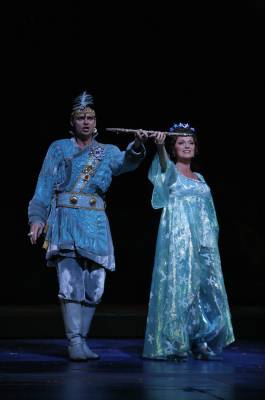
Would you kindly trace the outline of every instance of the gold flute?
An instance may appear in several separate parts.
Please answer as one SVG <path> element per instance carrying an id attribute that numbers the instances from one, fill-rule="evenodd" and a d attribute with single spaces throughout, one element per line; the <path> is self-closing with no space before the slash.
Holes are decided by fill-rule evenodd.
<path id="1" fill-rule="evenodd" d="M 140 130 L 135 129 L 117 128 L 106 128 L 106 132 L 107 131 L 113 132 L 119 134 L 119 133 L 123 133 L 134 134 L 138 132 Z M 145 129 L 141 130 L 145 133 L 147 133 L 148 136 L 154 135 L 158 133 L 163 133 L 167 135 L 175 135 L 179 133 L 173 132 L 164 132 L 149 130 L 143 130 Z"/>

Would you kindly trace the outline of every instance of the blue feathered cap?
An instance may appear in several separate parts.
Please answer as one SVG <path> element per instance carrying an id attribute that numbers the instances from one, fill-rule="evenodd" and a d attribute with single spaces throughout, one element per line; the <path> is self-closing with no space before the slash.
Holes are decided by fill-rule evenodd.
<path id="1" fill-rule="evenodd" d="M 94 105 L 94 103 L 93 96 L 88 93 L 85 91 L 79 95 L 74 99 L 73 103 L 72 112 L 74 113 L 82 111 L 86 109 L 87 108 L 89 108 Z"/>
<path id="2" fill-rule="evenodd" d="M 189 123 L 185 123 L 179 122 L 181 123 L 175 123 L 169 128 L 169 132 L 173 135 L 187 136 L 191 136 L 195 134 L 195 129 L 192 127 L 191 127 Z"/>

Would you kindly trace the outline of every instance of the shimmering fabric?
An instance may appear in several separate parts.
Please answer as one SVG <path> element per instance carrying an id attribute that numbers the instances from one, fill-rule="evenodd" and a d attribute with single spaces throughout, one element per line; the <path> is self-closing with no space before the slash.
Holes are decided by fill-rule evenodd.
<path id="1" fill-rule="evenodd" d="M 201 175 L 197 174 L 199 180 L 190 179 L 178 172 L 176 167 L 172 162 L 168 161 L 166 173 L 161 173 L 160 164 L 156 155 L 149 171 L 149 178 L 154 186 L 151 205 L 155 208 L 163 208 L 159 227 L 149 304 L 143 356 L 150 358 L 165 358 L 191 349 L 192 344 L 198 342 L 207 342 L 210 347 L 217 352 L 221 351 L 223 347 L 234 341 L 229 309 L 223 278 L 218 247 L 218 225 L 211 194 L 208 186 Z"/>
<path id="2" fill-rule="evenodd" d="M 29 223 L 40 222 L 47 224 L 46 240 L 47 250 L 46 257 L 49 265 L 56 266 L 58 256 L 71 257 L 82 257 L 92 260 L 110 270 L 115 270 L 115 263 L 112 239 L 108 219 L 105 211 L 100 211 L 78 208 L 56 207 L 56 194 L 63 192 L 78 192 L 96 194 L 103 198 L 111 183 L 112 176 L 134 170 L 144 158 L 145 152 L 144 147 L 140 153 L 135 153 L 132 148 L 132 143 L 128 146 L 126 151 L 120 151 L 116 146 L 108 144 L 101 144 L 94 140 L 91 145 L 87 146 L 82 150 L 78 147 L 74 138 L 54 141 L 47 152 L 38 180 L 34 195 L 29 204 Z M 88 181 L 80 180 L 82 172 L 89 164 Z"/>

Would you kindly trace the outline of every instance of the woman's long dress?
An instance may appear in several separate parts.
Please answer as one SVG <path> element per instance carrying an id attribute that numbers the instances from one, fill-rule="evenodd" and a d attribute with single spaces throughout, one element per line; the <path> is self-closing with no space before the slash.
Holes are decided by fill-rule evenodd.
<path id="1" fill-rule="evenodd" d="M 168 161 L 166 173 L 161 173 L 159 160 L 156 154 L 149 171 L 149 178 L 154 186 L 152 201 L 153 208 L 163 208 L 159 227 L 149 304 L 143 356 L 149 358 L 164 359 L 171 355 L 176 355 L 184 351 L 189 351 L 194 343 L 205 342 L 216 352 L 221 352 L 223 347 L 234 341 L 233 331 L 227 297 L 222 274 L 218 245 L 218 224 L 211 194 L 208 186 L 201 175 L 197 174 L 199 180 L 187 178 L 179 172 L 173 162 Z"/>

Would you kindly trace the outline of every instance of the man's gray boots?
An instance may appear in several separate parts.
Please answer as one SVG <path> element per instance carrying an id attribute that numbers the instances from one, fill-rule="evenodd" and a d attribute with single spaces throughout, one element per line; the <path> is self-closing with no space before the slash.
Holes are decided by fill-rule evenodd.
<path id="1" fill-rule="evenodd" d="M 81 335 L 83 342 L 83 348 L 86 355 L 88 359 L 98 359 L 99 355 L 93 352 L 88 346 L 86 342 L 86 340 L 91 324 L 95 311 L 95 307 L 91 307 L 83 305 L 81 306 L 82 312 L 82 324 Z"/>
<path id="2" fill-rule="evenodd" d="M 81 336 L 82 322 L 82 307 L 80 303 L 77 303 L 63 300 L 60 302 L 61 306 L 66 336 L 68 340 L 68 348 L 69 358 L 73 361 L 87 361 L 88 358 L 84 350 L 83 345 L 83 340 Z"/>

